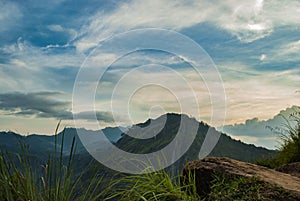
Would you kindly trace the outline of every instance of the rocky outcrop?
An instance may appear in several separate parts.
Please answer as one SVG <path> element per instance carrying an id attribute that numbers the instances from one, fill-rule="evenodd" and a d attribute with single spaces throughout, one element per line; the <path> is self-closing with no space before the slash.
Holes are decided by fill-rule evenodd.
<path id="1" fill-rule="evenodd" d="M 292 175 L 292 176 L 296 176 L 296 177 L 300 178 L 300 162 L 294 162 L 296 163 L 292 163 L 284 165 L 276 169 L 277 171 Z"/>
<path id="2" fill-rule="evenodd" d="M 197 192 L 201 197 L 204 197 L 210 193 L 212 183 L 216 176 L 226 176 L 226 178 L 242 178 L 254 177 L 264 182 L 273 186 L 280 187 L 285 190 L 291 193 L 295 197 L 300 200 L 300 178 L 295 177 L 291 175 L 280 172 L 260 166 L 253 164 L 242 162 L 227 158 L 217 157 L 208 157 L 201 160 L 189 162 L 185 167 L 183 171 L 183 178 L 187 177 L 191 173 L 195 174 L 195 177 Z"/>

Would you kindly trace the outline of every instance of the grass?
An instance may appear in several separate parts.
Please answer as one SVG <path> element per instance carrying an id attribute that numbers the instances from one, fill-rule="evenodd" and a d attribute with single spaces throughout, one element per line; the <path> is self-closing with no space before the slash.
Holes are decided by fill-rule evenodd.
<path id="1" fill-rule="evenodd" d="M 72 153 L 66 165 L 64 165 L 61 152 L 59 158 L 49 156 L 48 164 L 41 167 L 41 172 L 36 173 L 30 162 L 30 153 L 24 150 L 21 155 L 16 154 L 19 166 L 16 163 L 11 154 L 7 153 L 1 153 L 0 160 L 0 200 L 14 201 L 16 200 L 21 201 L 25 200 L 40 201 L 69 201 L 73 200 L 82 201 L 110 200 L 137 201 L 178 201 L 196 201 L 200 200 L 196 193 L 195 186 L 192 179 L 188 185 L 180 186 L 180 178 L 171 178 L 167 172 L 162 170 L 154 173 L 149 173 L 141 175 L 129 175 L 120 177 L 107 183 L 96 170 L 90 175 L 87 182 L 82 182 L 83 173 L 79 175 L 75 176 L 72 164 Z M 98 189 L 103 189 L 101 193 Z"/>
<path id="2" fill-rule="evenodd" d="M 115 187 L 110 198 L 117 198 L 121 201 L 170 201 L 199 201 L 200 197 L 197 195 L 196 190 L 195 181 L 190 177 L 186 185 L 181 185 L 180 178 L 179 176 L 172 178 L 165 170 L 161 170 L 153 173 L 149 173 L 141 175 L 132 175 L 126 176 L 116 181 L 114 185 Z"/>
<path id="3" fill-rule="evenodd" d="M 62 146 L 58 151 L 57 143 L 57 139 L 55 136 L 55 149 L 53 153 L 49 153 L 48 159 L 46 164 L 40 166 L 40 168 L 35 168 L 30 157 L 30 149 L 26 144 L 20 143 L 22 149 L 22 153 L 14 153 L 16 154 L 0 151 L 0 200 L 13 201 L 29 201 L 27 200 L 36 201 L 68 201 L 72 200 L 83 201 L 91 201 L 98 200 L 106 194 L 106 191 L 99 192 L 99 190 L 102 185 L 102 179 L 96 170 L 91 176 L 87 186 L 82 187 L 82 178 L 84 174 L 75 175 L 73 164 L 73 160 L 75 151 L 75 137 L 73 139 L 68 160 L 63 155 L 63 151 L 64 131 L 62 134 Z M 55 133 L 57 134 L 59 123 Z"/>

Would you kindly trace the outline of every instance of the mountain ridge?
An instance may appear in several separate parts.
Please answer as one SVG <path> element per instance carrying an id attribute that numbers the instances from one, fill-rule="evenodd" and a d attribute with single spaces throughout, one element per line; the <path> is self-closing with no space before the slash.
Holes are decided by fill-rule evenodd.
<path id="1" fill-rule="evenodd" d="M 198 124 L 198 128 L 192 143 L 178 160 L 172 166 L 175 170 L 179 170 L 189 161 L 199 159 L 199 154 L 205 138 L 209 129 L 220 136 L 215 146 L 208 155 L 213 156 L 227 157 L 246 162 L 254 162 L 261 158 L 268 158 L 277 154 L 277 151 L 271 150 L 261 147 L 257 147 L 253 145 L 246 144 L 238 140 L 233 139 L 228 135 L 219 132 L 214 128 L 203 122 L 200 122 L 183 114 L 167 113 L 155 119 L 149 119 L 142 123 L 136 124 L 129 128 L 127 132 L 122 132 L 122 130 L 116 131 L 117 128 L 110 128 L 105 130 L 110 132 L 105 133 L 106 137 L 115 132 L 115 135 L 111 141 L 113 145 L 122 150 L 130 153 L 141 154 L 156 152 L 164 148 L 174 140 L 181 123 L 182 116 L 186 121 Z M 7 151 L 21 153 L 20 144 L 20 139 L 30 146 L 30 154 L 42 161 L 46 161 L 49 153 L 53 153 L 54 149 L 55 136 L 44 136 L 36 135 L 22 136 L 11 132 L 7 133 L 0 132 L 0 148 Z M 63 154 L 67 157 L 72 145 L 72 138 L 76 139 L 76 154 L 80 163 L 80 167 L 84 167 L 92 160 L 97 163 L 87 151 L 85 146 L 90 146 L 95 152 L 108 153 L 112 156 L 110 146 L 105 146 L 101 140 L 97 141 L 97 130 L 86 134 L 91 143 L 84 146 L 79 137 L 75 128 L 66 128 L 64 131 L 64 145 Z M 56 136 L 58 150 L 60 150 L 63 131 Z M 177 145 L 172 151 L 180 150 L 181 141 L 178 141 Z M 189 127 L 185 126 L 183 131 L 189 137 Z M 146 132 L 146 136 L 137 136 L 141 130 Z M 165 120 L 160 125 L 158 120 Z M 159 127 L 163 125 L 161 129 Z M 120 138 L 115 136 L 121 136 Z M 185 138 L 180 139 L 185 140 Z"/>

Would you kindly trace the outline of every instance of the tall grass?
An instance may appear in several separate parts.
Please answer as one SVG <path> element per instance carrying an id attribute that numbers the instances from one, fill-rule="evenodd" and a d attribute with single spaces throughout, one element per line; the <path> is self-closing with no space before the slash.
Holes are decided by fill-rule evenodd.
<path id="1" fill-rule="evenodd" d="M 21 153 L 13 153 L 5 152 L 0 150 L 0 200 L 13 201 L 74 201 L 93 201 L 102 200 L 106 201 L 110 200 L 137 201 L 174 201 L 178 200 L 185 201 L 196 201 L 200 200 L 196 192 L 195 181 L 190 176 L 183 186 L 180 181 L 180 176 L 176 176 L 172 177 L 164 170 L 151 173 L 145 169 L 145 174 L 139 175 L 109 175 L 110 178 L 105 177 L 103 173 L 94 162 L 86 167 L 84 172 L 77 174 L 74 165 L 74 160 L 76 148 L 75 136 L 73 137 L 72 144 L 68 156 L 63 154 L 64 150 L 65 132 L 62 132 L 60 147 L 58 145 L 58 139 L 57 135 L 60 124 L 60 122 L 55 130 L 54 147 L 53 152 L 48 154 L 47 162 L 38 166 L 32 162 L 37 162 L 30 154 L 30 147 L 22 142 L 20 142 L 21 149 Z"/>
<path id="2" fill-rule="evenodd" d="M 73 138 L 71 147 L 67 160 L 63 154 L 65 133 L 62 131 L 62 140 L 60 150 L 57 145 L 57 135 L 60 123 L 58 125 L 55 132 L 55 147 L 53 153 L 49 153 L 47 163 L 43 165 L 39 168 L 32 164 L 33 160 L 30 155 L 30 150 L 28 146 L 22 142 L 20 142 L 22 153 L 11 153 L 0 151 L 0 200 L 15 201 L 31 200 L 32 201 L 69 201 L 73 200 L 84 201 L 93 201 L 98 199 L 106 194 L 105 190 L 101 192 L 98 191 L 102 185 L 102 178 L 96 170 L 90 177 L 87 186 L 82 187 L 82 179 L 84 173 L 76 175 L 74 170 L 73 161 L 75 150 L 75 137 Z M 91 167 L 87 167 L 88 170 Z"/>
<path id="3" fill-rule="evenodd" d="M 294 113 L 290 115 L 290 119 L 286 125 L 284 131 L 285 132 L 281 135 L 282 145 L 280 151 L 279 157 L 278 159 L 284 163 L 299 162 L 300 162 L 300 111 Z"/>
<path id="4" fill-rule="evenodd" d="M 116 181 L 113 185 L 113 190 L 108 198 L 109 199 L 116 199 L 122 201 L 185 201 L 200 201 L 200 197 L 197 195 L 195 181 L 193 176 L 186 178 L 185 184 L 182 183 L 180 176 L 171 177 L 169 173 L 164 170 L 161 170 L 156 172 L 139 175 L 132 175 L 126 176 Z"/>
<path id="5" fill-rule="evenodd" d="M 35 178 L 32 173 L 33 172 L 26 154 L 22 159 L 20 155 L 16 155 L 16 156 L 20 163 L 20 167 L 17 167 L 12 156 L 9 154 L 4 154 L 1 150 L 0 152 L 0 200 L 34 200 L 39 190 L 36 185 L 31 185 L 36 182 Z M 22 168 L 22 171 L 18 170 Z"/>

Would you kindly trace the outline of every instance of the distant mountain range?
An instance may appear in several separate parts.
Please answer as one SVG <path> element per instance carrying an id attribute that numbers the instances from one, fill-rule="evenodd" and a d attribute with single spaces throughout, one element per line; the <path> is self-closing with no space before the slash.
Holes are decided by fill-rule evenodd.
<path id="1" fill-rule="evenodd" d="M 159 150 L 168 145 L 175 137 L 180 126 L 181 120 L 183 117 L 189 122 L 197 123 L 198 127 L 195 139 L 190 147 L 186 152 L 174 165 L 180 168 L 188 161 L 193 160 L 198 158 L 199 152 L 209 129 L 213 129 L 213 131 L 220 135 L 218 142 L 210 154 L 210 156 L 221 156 L 248 162 L 253 162 L 260 158 L 270 157 L 275 155 L 278 152 L 264 148 L 247 144 L 233 139 L 226 134 L 220 133 L 203 122 L 199 122 L 185 115 L 172 113 L 163 115 L 156 119 L 150 119 L 145 122 L 133 126 L 124 133 L 125 128 L 106 128 L 102 130 L 106 137 L 117 147 L 125 151 L 138 154 L 149 153 Z M 32 135 L 26 136 L 22 136 L 12 132 L 0 132 L 0 146 L 2 150 L 6 150 L 10 152 L 21 152 L 19 144 L 24 143 L 28 144 L 30 148 L 30 154 L 41 161 L 46 161 L 48 153 L 53 153 L 55 142 L 55 136 Z M 62 138 L 64 135 L 64 147 L 63 149 L 64 155 L 68 155 L 71 147 L 73 137 L 76 141 L 76 154 L 79 158 L 83 167 L 90 162 L 92 158 L 85 149 L 78 136 L 75 128 L 66 128 L 64 131 L 59 133 L 56 137 L 57 146 L 60 150 Z M 81 128 L 80 133 L 87 136 L 89 140 L 88 146 L 93 147 L 95 151 L 100 150 L 101 152 L 105 151 L 110 155 L 110 150 L 103 142 L 103 136 L 100 131 L 90 131 Z M 184 131 L 188 137 L 189 128 L 187 126 Z M 164 121 L 164 125 L 160 125 L 154 122 L 161 122 L 162 118 Z M 179 141 L 178 146 L 181 146 Z M 150 135 L 157 134 L 154 136 Z"/>
<path id="2" fill-rule="evenodd" d="M 23 136 L 13 132 L 0 132 L 0 146 L 2 150 L 7 150 L 11 152 L 21 152 L 20 143 L 24 143 L 30 147 L 31 154 L 35 154 L 39 155 L 53 152 L 55 147 L 55 141 L 59 151 L 62 145 L 62 138 L 64 138 L 63 151 L 65 155 L 69 154 L 72 144 L 73 138 L 75 138 L 76 143 L 76 147 L 77 153 L 82 153 L 86 152 L 86 151 L 77 134 L 77 129 L 73 128 L 65 128 L 64 130 L 56 135 L 39 135 L 35 134 L 26 136 Z M 112 127 L 108 127 L 99 131 L 87 130 L 83 128 L 79 128 L 80 132 L 85 134 L 89 140 L 89 145 L 93 145 L 93 144 L 101 146 L 103 144 L 104 136 L 100 136 L 102 131 L 112 143 L 116 143 L 120 139 L 123 132 L 122 130 L 126 130 L 126 128 Z"/>

